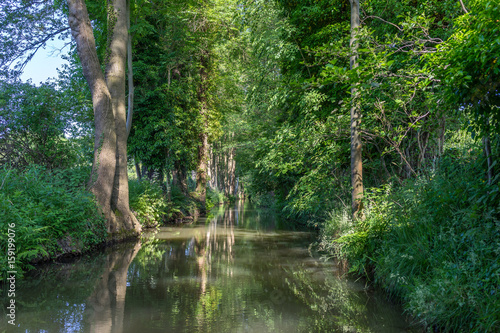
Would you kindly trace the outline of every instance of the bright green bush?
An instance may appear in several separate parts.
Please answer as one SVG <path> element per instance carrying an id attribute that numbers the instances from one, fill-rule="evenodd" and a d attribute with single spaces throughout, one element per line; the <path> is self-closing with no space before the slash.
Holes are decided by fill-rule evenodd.
<path id="1" fill-rule="evenodd" d="M 478 149 L 465 154 L 451 149 L 441 160 L 435 172 L 407 182 L 401 186 L 395 187 L 388 185 L 380 189 L 371 189 L 366 197 L 366 220 L 355 223 L 327 222 L 323 231 L 322 243 L 325 248 L 347 259 L 351 264 L 352 271 L 370 276 L 391 294 L 403 300 L 406 308 L 418 321 L 428 327 L 437 326 L 453 331 L 480 332 L 494 332 L 500 330 L 500 264 L 498 260 L 500 253 L 500 202 L 498 181 L 489 186 L 485 179 L 484 162 Z M 337 234 L 341 236 L 333 241 Z"/>
<path id="2" fill-rule="evenodd" d="M 160 186 L 147 180 L 129 180 L 129 203 L 136 216 L 143 227 L 151 228 L 160 225 L 167 211 L 167 203 Z"/>
<path id="3" fill-rule="evenodd" d="M 216 189 L 207 188 L 206 201 L 206 207 L 209 211 L 212 207 L 224 204 L 227 200 L 223 192 Z"/>
<path id="4" fill-rule="evenodd" d="M 91 193 L 85 190 L 84 185 L 90 171 L 86 168 L 78 168 L 54 171 L 48 171 L 43 167 L 33 165 L 21 171 L 5 167 L 0 170 L 0 208 L 2 215 L 0 222 L 0 251 L 6 254 L 7 247 L 8 229 L 13 229 L 15 233 L 16 255 L 16 269 L 19 274 L 29 269 L 32 261 L 51 259 L 58 255 L 69 252 L 80 253 L 106 240 L 107 235 L 106 224 Z M 7 271 L 7 256 L 0 256 L 1 275 Z"/>

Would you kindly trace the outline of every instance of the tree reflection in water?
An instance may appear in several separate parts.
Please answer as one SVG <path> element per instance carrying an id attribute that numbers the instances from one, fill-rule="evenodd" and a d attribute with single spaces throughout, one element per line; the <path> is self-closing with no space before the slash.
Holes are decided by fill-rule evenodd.
<path id="1" fill-rule="evenodd" d="M 159 231 L 155 238 L 145 245 L 131 267 L 133 275 L 127 301 L 141 302 L 141 311 L 131 307 L 126 316 L 128 331 L 164 329 L 175 332 L 237 332 L 241 331 L 250 332 L 405 332 L 408 326 L 398 309 L 377 298 L 373 293 L 366 292 L 362 283 L 350 282 L 339 277 L 339 271 L 333 262 L 322 262 L 313 257 L 307 246 L 314 236 L 304 232 L 278 231 L 273 229 L 279 224 L 271 212 L 245 209 L 240 203 L 235 209 L 221 210 L 213 219 L 182 228 L 166 228 Z"/>
<path id="2" fill-rule="evenodd" d="M 90 326 L 90 332 L 102 333 L 115 332 L 123 332 L 123 320 L 125 305 L 127 282 L 127 275 L 129 266 L 141 247 L 141 243 L 137 242 L 134 247 L 125 248 L 112 252 L 106 256 L 104 270 L 95 286 L 94 290 L 88 300 L 86 319 Z"/>
<path id="3" fill-rule="evenodd" d="M 128 268 L 141 247 L 141 242 L 119 245 L 100 253 L 62 263 L 54 263 L 41 266 L 23 280 L 18 282 L 16 294 L 16 321 L 19 327 L 13 327 L 0 320 L 0 332 L 97 332 L 101 333 L 112 332 L 123 332 L 123 327 L 127 285 L 127 274 Z"/>
<path id="4" fill-rule="evenodd" d="M 406 332 L 407 326 L 400 310 L 364 290 L 364 285 L 340 278 L 336 263 L 319 261 L 307 247 L 315 236 L 305 232 L 278 230 L 281 225 L 271 211 L 249 209 L 248 203 L 238 203 L 234 209 L 219 209 L 212 218 L 200 220 L 197 224 L 162 228 L 155 234 L 143 239 L 140 244 L 123 244 L 107 254 L 97 255 L 71 264 L 52 266 L 47 272 L 39 271 L 39 276 L 27 280 L 19 288 L 19 320 L 25 332 L 137 332 L 382 332 Z"/>

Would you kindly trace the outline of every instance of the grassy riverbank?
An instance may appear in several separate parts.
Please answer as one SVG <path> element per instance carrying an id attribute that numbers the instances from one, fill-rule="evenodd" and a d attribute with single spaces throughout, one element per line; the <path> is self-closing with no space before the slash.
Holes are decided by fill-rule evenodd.
<path id="1" fill-rule="evenodd" d="M 52 260 L 65 256 L 78 255 L 110 242 L 105 220 L 102 216 L 92 194 L 85 189 L 90 171 L 88 167 L 79 167 L 57 170 L 49 170 L 40 166 L 34 165 L 21 170 L 5 167 L 0 170 L 0 209 L 3 215 L 0 221 L 0 251 L 6 255 L 9 248 L 9 237 L 14 245 L 10 247 L 14 255 L 0 256 L 0 273 L 4 282 L 7 271 L 16 270 L 19 277 L 32 268 L 34 263 Z M 168 198 L 159 184 L 146 180 L 130 179 L 129 184 L 130 207 L 144 228 L 155 227 L 171 221 L 181 220 L 187 216 L 193 215 L 199 208 L 199 203 L 192 197 L 186 196 L 174 186 Z M 217 192 L 209 192 L 209 204 L 212 206 L 224 201 L 224 196 Z M 9 268 L 9 257 L 15 257 L 14 269 Z"/>
<path id="2" fill-rule="evenodd" d="M 32 268 L 34 263 L 56 259 L 62 256 L 77 255 L 87 252 L 110 241 L 105 220 L 102 216 L 93 196 L 85 187 L 90 170 L 85 167 L 78 167 L 53 171 L 34 165 L 22 170 L 5 167 L 0 170 L 0 210 L 3 216 L 0 221 L 0 251 L 6 255 L 0 256 L 0 273 L 4 282 L 7 271 L 16 270 L 19 277 Z M 172 212 L 176 206 L 165 199 L 160 187 L 147 181 L 139 182 L 131 181 L 131 206 L 143 227 L 150 227 L 162 222 L 168 211 Z M 14 257 L 13 269 L 8 268 Z M 7 249 L 12 250 L 11 255 L 7 256 Z M 9 242 L 14 244 L 9 249 Z"/>
<path id="3" fill-rule="evenodd" d="M 323 248 L 349 261 L 352 271 L 369 277 L 392 296 L 401 300 L 406 310 L 421 324 L 427 327 L 459 332 L 500 332 L 500 264 L 498 260 L 500 253 L 500 227 L 499 186 L 496 180 L 490 186 L 485 179 L 482 152 L 478 149 L 459 153 L 450 151 L 443 157 L 434 170 L 415 179 L 410 179 L 399 185 L 391 184 L 369 191 L 365 199 L 366 217 L 364 221 L 353 223 L 348 217 L 348 212 L 334 211 L 324 226 L 322 237 Z"/>
<path id="4" fill-rule="evenodd" d="M 5 167 L 0 170 L 0 209 L 3 215 L 0 222 L 0 250 L 4 255 L 0 257 L 1 273 L 3 277 L 8 270 L 16 270 L 19 276 L 31 268 L 31 263 L 53 259 L 63 255 L 83 253 L 107 240 L 106 224 L 99 210 L 91 193 L 85 190 L 85 185 L 89 172 L 88 168 L 75 168 L 51 171 L 39 166 L 32 166 L 22 171 Z M 7 256 L 8 238 L 13 238 L 14 247 L 9 248 L 15 251 L 15 269 L 9 269 Z"/>

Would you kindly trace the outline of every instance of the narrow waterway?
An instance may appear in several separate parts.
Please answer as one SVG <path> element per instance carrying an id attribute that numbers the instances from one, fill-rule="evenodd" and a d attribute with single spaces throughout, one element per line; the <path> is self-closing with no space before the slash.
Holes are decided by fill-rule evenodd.
<path id="1" fill-rule="evenodd" d="M 122 244 L 106 251 L 68 263 L 57 263 L 38 269 L 36 273 L 19 283 L 16 301 L 19 306 L 16 313 L 18 328 L 8 327 L 3 321 L 0 330 L 26 332 L 128 332 L 132 333 L 165 332 L 410 332 L 400 308 L 385 301 L 382 295 L 365 290 L 364 283 L 345 279 L 333 261 L 324 262 L 308 246 L 314 239 L 314 235 L 306 232 L 286 230 L 270 211 L 253 209 L 248 203 L 240 203 L 231 208 L 214 211 L 213 216 L 193 224 L 176 227 L 165 227 L 135 243 Z"/>

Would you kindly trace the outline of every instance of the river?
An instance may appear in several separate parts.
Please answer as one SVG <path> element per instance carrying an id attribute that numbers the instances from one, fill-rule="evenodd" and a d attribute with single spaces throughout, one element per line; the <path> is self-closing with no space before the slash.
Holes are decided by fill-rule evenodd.
<path id="1" fill-rule="evenodd" d="M 253 209 L 249 203 L 241 202 L 230 208 L 215 210 L 210 217 L 189 225 L 174 227 L 163 227 L 155 233 L 147 233 L 140 242 L 121 244 L 101 252 L 64 263 L 55 263 L 39 268 L 24 280 L 18 282 L 16 297 L 16 323 L 20 326 L 15 329 L 1 320 L 0 331 L 15 332 L 128 332 L 133 333 L 168 332 L 412 332 L 399 307 L 386 301 L 382 294 L 366 289 L 363 282 L 346 279 L 334 261 L 324 261 L 309 245 L 315 237 L 309 232 L 286 230 L 286 223 L 277 219 L 271 211 Z"/>

